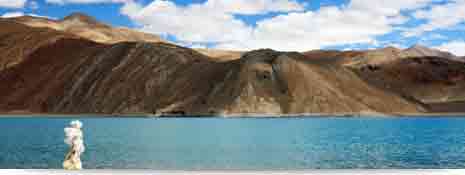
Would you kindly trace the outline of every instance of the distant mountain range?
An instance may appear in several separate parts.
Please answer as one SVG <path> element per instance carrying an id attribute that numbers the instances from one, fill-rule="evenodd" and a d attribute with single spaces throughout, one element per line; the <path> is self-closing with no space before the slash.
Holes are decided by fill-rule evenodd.
<path id="1" fill-rule="evenodd" d="M 115 114 L 132 114 L 139 113 L 193 115 L 255 114 L 348 113 L 417 113 L 440 112 L 465 112 L 465 59 L 452 54 L 418 45 L 403 50 L 391 47 L 381 49 L 358 51 L 346 51 L 314 50 L 302 53 L 296 52 L 282 52 L 266 49 L 245 52 L 205 49 L 191 49 L 178 46 L 163 40 L 157 36 L 128 29 L 111 27 L 83 14 L 75 13 L 61 20 L 53 20 L 35 17 L 24 17 L 0 19 L 0 68 L 0 113 L 63 113 L 67 114 L 86 113 Z"/>

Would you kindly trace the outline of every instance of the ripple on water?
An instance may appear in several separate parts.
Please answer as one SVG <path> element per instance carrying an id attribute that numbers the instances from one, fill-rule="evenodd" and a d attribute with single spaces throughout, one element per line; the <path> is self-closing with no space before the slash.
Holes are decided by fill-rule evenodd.
<path id="1" fill-rule="evenodd" d="M 280 169 L 352 168 L 465 168 L 465 118 L 437 118 L 433 119 L 419 118 L 314 118 L 299 119 L 295 118 L 279 119 L 219 119 L 215 118 L 203 119 L 192 119 L 188 118 L 176 119 L 112 118 L 87 118 L 81 120 L 84 124 L 86 151 L 82 157 L 85 168 L 90 168 L 184 170 L 238 169 L 245 170 Z M 32 118 L 8 118 L 0 120 L 0 128 L 7 132 L 0 132 L 0 139 L 4 141 L 0 146 L 0 168 L 61 168 L 61 162 L 67 149 L 63 142 L 64 135 L 63 128 L 72 119 Z"/>

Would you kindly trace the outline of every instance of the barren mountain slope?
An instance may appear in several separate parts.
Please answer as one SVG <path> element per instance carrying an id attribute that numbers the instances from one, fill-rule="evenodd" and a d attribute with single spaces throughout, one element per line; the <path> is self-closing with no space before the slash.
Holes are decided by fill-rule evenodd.
<path id="1" fill-rule="evenodd" d="M 215 59 L 216 60 L 220 62 L 229 61 L 238 59 L 242 56 L 244 52 L 238 51 L 234 51 L 215 49 L 201 49 L 199 48 L 194 50 L 200 53 Z"/>
<path id="2" fill-rule="evenodd" d="M 345 65 L 347 66 L 354 67 L 359 67 L 367 65 L 377 65 L 386 63 L 394 61 L 402 58 L 400 55 L 402 51 L 402 50 L 399 49 L 394 47 L 385 47 L 387 48 L 382 48 L 363 51 L 361 55 L 356 55 L 358 56 L 348 58 L 349 61 L 345 61 Z"/>
<path id="3" fill-rule="evenodd" d="M 325 50 L 315 50 L 302 53 L 309 58 L 313 59 L 332 58 L 328 61 L 332 61 L 331 60 L 337 64 L 339 64 L 351 67 L 355 67 L 359 68 L 368 65 L 376 65 L 385 64 L 396 61 L 400 59 L 407 59 L 413 57 L 439 57 L 449 59 L 455 61 L 463 61 L 463 60 L 448 52 L 441 51 L 436 49 L 429 48 L 417 44 L 417 45 L 411 47 L 403 50 L 393 47 L 389 47 L 369 50 L 349 51 Z"/>
<path id="4" fill-rule="evenodd" d="M 94 18 L 81 13 L 74 13 L 60 20 L 54 20 L 40 17 L 26 16 L 4 19 L 2 20 L 17 22 L 31 27 L 40 28 L 48 28 L 68 33 L 85 38 L 86 39 L 105 44 L 114 44 L 120 42 L 159 42 L 170 43 L 167 41 L 162 39 L 158 36 L 151 34 L 137 31 L 132 29 L 121 27 L 113 27 L 98 21 Z M 194 49 L 199 52 L 212 58 L 216 61 L 227 61 L 235 59 L 239 59 L 243 52 L 213 49 Z"/>
<path id="5" fill-rule="evenodd" d="M 42 47 L 32 54 L 23 62 L 0 73 L 0 81 L 6 86 L 0 86 L 0 108 L 3 112 L 20 111 L 56 113 L 156 113 L 203 114 L 270 113 L 275 114 L 357 112 L 417 112 L 422 109 L 420 105 L 396 95 L 374 88 L 362 81 L 352 72 L 340 66 L 310 61 L 299 53 L 283 53 L 270 50 L 262 50 L 246 53 L 241 59 L 227 62 L 214 62 L 209 58 L 190 49 L 162 43 L 120 43 L 112 45 L 103 45 L 80 39 L 60 39 L 55 43 Z"/>
<path id="6" fill-rule="evenodd" d="M 283 53 L 270 50 L 260 50 L 247 53 L 241 58 L 240 82 L 242 89 L 236 104 L 245 112 L 253 112 L 259 107 L 263 108 L 262 113 L 274 109 L 282 113 L 332 113 L 355 112 L 417 112 L 421 107 L 408 100 L 403 99 L 396 95 L 384 92 L 370 86 L 361 80 L 352 72 L 347 69 L 340 66 L 319 61 L 309 60 L 304 56 L 298 53 Z M 229 85 L 225 87 L 233 87 L 235 86 Z"/>
<path id="7" fill-rule="evenodd" d="M 302 53 L 308 58 L 314 60 L 316 59 L 322 61 L 332 62 L 335 64 L 351 67 L 359 67 L 367 65 L 376 65 L 385 63 L 393 61 L 401 58 L 400 55 L 402 50 L 392 47 L 386 47 L 388 48 L 373 49 L 369 50 L 349 51 L 325 50 L 315 50 Z"/>
<path id="8" fill-rule="evenodd" d="M 348 51 L 328 50 L 313 50 L 311 51 L 303 52 L 302 54 L 308 59 L 316 61 L 326 62 L 329 64 L 347 65 L 353 63 L 354 59 L 361 58 L 365 52 L 361 51 Z"/>
<path id="9" fill-rule="evenodd" d="M 418 44 L 416 45 L 415 45 L 402 51 L 401 57 L 425 57 L 429 56 L 434 57 L 440 57 L 450 59 L 454 59 L 456 56 L 448 52 L 441 51 L 436 49 L 432 49 Z"/>
<path id="10" fill-rule="evenodd" d="M 55 20 L 37 17 L 25 16 L 14 18 L 8 19 L 10 20 L 27 25 L 33 27 L 39 27 L 48 28 L 69 33 L 97 42 L 111 44 L 119 42 L 130 41 L 160 42 L 167 42 L 158 37 L 158 36 L 124 28 L 116 28 L 102 23 L 94 19 L 94 18 L 81 13 L 74 13 L 61 20 Z"/>
<path id="11" fill-rule="evenodd" d="M 0 112 L 21 111 L 63 113 L 157 113 L 204 114 L 269 113 L 274 114 L 366 112 L 404 113 L 424 111 L 428 103 L 431 111 L 463 112 L 465 97 L 465 63 L 442 57 L 407 57 L 414 55 L 440 55 L 447 56 L 451 54 L 418 46 L 403 50 L 391 47 L 365 51 L 329 51 L 319 50 L 302 53 L 292 52 L 278 52 L 271 50 L 259 50 L 245 53 L 224 51 L 214 53 L 218 58 L 207 57 L 211 50 L 195 50 L 164 43 L 136 42 L 121 42 L 114 44 L 97 43 L 69 33 L 45 28 L 31 27 L 9 20 L 0 20 L 0 50 L 0 62 L 2 66 L 0 70 Z M 90 18 L 78 19 L 86 24 L 103 25 Z M 62 21 L 73 21 L 72 16 Z"/>
<path id="12" fill-rule="evenodd" d="M 377 87 L 403 96 L 410 99 L 419 101 L 428 104 L 430 112 L 465 112 L 465 64 L 463 60 L 450 53 L 424 47 L 424 46 L 417 45 L 407 49 L 401 50 L 394 48 L 388 48 L 356 52 L 352 51 L 311 51 L 305 53 L 307 59 L 323 61 L 328 63 L 342 65 L 357 72 L 358 76 L 365 80 L 369 84 Z"/>
<path id="13" fill-rule="evenodd" d="M 25 26 L 21 24 L 5 20 L 0 19 L 0 61 L 0 70 L 10 67 L 19 63 L 30 54 L 38 48 L 45 45 L 52 43 L 62 38 L 76 38 L 78 37 L 68 34 L 49 29 L 41 28 L 33 28 Z"/>
<path id="14" fill-rule="evenodd" d="M 410 96 L 426 103 L 432 103 L 452 101 L 465 101 L 465 63 L 451 60 L 446 58 L 436 57 L 414 57 L 412 58 L 402 59 L 382 65 L 368 65 L 358 69 L 359 75 L 364 79 L 374 85 Z"/>

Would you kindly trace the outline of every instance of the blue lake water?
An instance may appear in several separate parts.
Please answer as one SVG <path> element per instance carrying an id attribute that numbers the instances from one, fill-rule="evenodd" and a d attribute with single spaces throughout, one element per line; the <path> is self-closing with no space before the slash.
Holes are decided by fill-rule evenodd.
<path id="1" fill-rule="evenodd" d="M 465 118 L 309 118 L 261 119 L 182 118 L 80 118 L 84 125 L 84 138 L 86 150 L 82 158 L 84 169 L 146 169 L 169 170 L 292 170 L 338 168 L 465 168 Z M 0 168 L 60 168 L 67 147 L 63 142 L 64 135 L 63 128 L 73 119 L 41 118 L 1 118 L 0 123 Z"/>

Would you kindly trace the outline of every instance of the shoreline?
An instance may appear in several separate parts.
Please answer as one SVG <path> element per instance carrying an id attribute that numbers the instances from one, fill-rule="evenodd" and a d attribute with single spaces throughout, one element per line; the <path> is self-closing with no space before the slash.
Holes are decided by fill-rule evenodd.
<path id="1" fill-rule="evenodd" d="M 0 113 L 0 118 L 33 118 L 37 117 L 46 118 L 223 118 L 227 119 L 248 118 L 407 118 L 412 117 L 435 118 L 452 117 L 465 118 L 465 113 L 312 113 L 290 114 L 229 114 L 207 115 L 196 114 L 188 115 L 157 114 L 149 114 L 145 113 L 135 114 L 106 114 L 94 113 L 72 114 L 43 113 Z"/>
<path id="2" fill-rule="evenodd" d="M 224 175 L 248 175 L 255 174 L 253 175 L 286 174 L 299 174 L 306 175 L 310 174 L 317 175 L 339 174 L 344 175 L 356 174 L 363 175 L 375 175 L 398 174 L 417 174 L 432 175 L 455 174 L 461 174 L 465 173 L 465 170 L 461 169 L 323 169 L 293 170 L 194 170 L 190 171 L 186 170 L 151 170 L 129 169 L 112 170 L 112 169 L 103 170 L 93 169 L 88 169 L 73 171 L 58 169 L 5 169 L 0 171 L 1 173 L 10 174 L 32 175 L 41 174 L 55 174 L 59 175 L 78 174 L 103 174 L 101 175 L 110 174 L 149 174 L 172 175 L 187 175 L 191 174 L 200 175 L 204 174 L 207 175 L 217 174 Z"/>
<path id="3" fill-rule="evenodd" d="M 106 169 L 108 170 L 87 169 L 75 171 L 56 169 L 2 169 L 0 172 L 7 174 L 19 174 L 23 175 L 50 174 L 64 175 L 73 174 L 100 174 L 104 175 L 109 174 L 148 174 L 171 175 L 188 175 L 192 174 L 199 175 L 203 174 L 210 175 L 266 175 L 285 174 L 312 175 L 345 174 L 372 175 L 401 174 L 419 174 L 432 175 L 455 174 L 463 174 L 465 170 L 461 169 L 324 169 L 316 170 L 318 169 L 300 170 L 230 170 L 199 170 L 195 171 L 179 170 L 142 170 L 138 169 L 116 170 Z"/>

